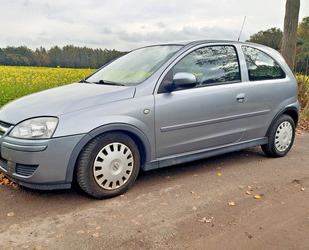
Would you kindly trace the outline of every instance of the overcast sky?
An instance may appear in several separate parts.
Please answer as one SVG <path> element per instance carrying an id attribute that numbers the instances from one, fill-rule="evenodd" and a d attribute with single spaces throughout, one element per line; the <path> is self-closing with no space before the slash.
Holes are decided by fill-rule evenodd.
<path id="1" fill-rule="evenodd" d="M 260 30 L 265 30 L 272 27 L 277 27 L 283 29 L 283 24 L 286 0 L 167 0 L 44 0 L 0 0 L 0 47 L 24 45 L 32 49 L 42 46 L 48 48 L 55 45 L 62 46 L 70 44 L 95 48 L 102 48 L 122 50 L 128 50 L 145 45 L 178 41 L 214 38 L 223 39 L 237 40 L 241 26 L 245 16 L 247 16 L 242 35 L 240 40 L 245 40 Z M 301 0 L 300 21 L 304 17 L 309 16 L 309 0 Z"/>

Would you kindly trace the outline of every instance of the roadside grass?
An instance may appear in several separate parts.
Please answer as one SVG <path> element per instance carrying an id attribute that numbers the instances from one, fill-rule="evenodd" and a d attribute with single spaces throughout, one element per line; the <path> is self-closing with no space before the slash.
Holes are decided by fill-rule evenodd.
<path id="1" fill-rule="evenodd" d="M 298 95 L 298 99 L 301 107 L 301 111 L 298 124 L 297 133 L 299 133 L 303 131 L 309 132 L 309 76 L 305 75 L 296 75 L 296 78 L 298 82 L 298 91 L 299 91 Z"/>
<path id="2" fill-rule="evenodd" d="M 32 93 L 51 88 L 67 84 L 78 81 L 84 78 L 94 72 L 94 69 L 82 69 L 60 68 L 34 67 L 6 66 L 0 66 L 0 107 L 11 101 L 15 99 Z"/>
<path id="3" fill-rule="evenodd" d="M 303 116 L 308 118 L 309 116 L 309 76 L 305 75 L 296 75 L 296 78 L 298 82 L 298 91 L 299 89 L 298 99 L 299 101 L 303 112 L 302 113 Z"/>

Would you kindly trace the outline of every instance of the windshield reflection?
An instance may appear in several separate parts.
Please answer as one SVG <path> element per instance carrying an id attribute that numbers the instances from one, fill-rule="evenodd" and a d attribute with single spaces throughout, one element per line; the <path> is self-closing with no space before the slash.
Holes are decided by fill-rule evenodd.
<path id="1" fill-rule="evenodd" d="M 120 84 L 128 86 L 129 85 L 136 85 L 144 81 L 149 77 L 173 55 L 183 46 L 180 45 L 162 45 L 156 46 L 147 47 L 135 50 L 121 57 L 109 64 L 104 67 L 92 75 L 85 79 L 88 82 L 111 82 Z"/>

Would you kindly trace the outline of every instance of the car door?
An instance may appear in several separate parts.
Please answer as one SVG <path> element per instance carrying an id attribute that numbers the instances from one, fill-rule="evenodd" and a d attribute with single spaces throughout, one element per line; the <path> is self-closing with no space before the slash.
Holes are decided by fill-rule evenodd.
<path id="1" fill-rule="evenodd" d="M 221 45 L 219 46 L 205 46 L 189 52 L 168 68 L 158 91 L 155 95 L 155 115 L 156 147 L 157 157 L 160 158 L 178 154 L 213 148 L 234 143 L 240 141 L 245 130 L 246 122 L 246 114 L 248 111 L 248 83 L 242 83 L 240 76 L 240 69 L 237 55 L 235 47 L 230 45 Z M 171 81 L 174 75 L 180 72 L 193 73 L 197 79 L 197 83 L 196 87 L 187 89 L 176 89 L 173 91 L 168 91 L 162 88 L 164 82 Z"/>

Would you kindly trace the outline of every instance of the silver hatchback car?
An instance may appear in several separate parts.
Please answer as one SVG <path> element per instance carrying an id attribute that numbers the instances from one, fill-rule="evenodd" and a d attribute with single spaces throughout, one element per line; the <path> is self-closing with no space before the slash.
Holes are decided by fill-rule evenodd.
<path id="1" fill-rule="evenodd" d="M 230 41 L 217 41 L 207 40 L 181 44 L 156 45 L 137 49 L 104 66 L 82 81 L 33 94 L 11 102 L 0 110 L 0 171 L 23 186 L 38 189 L 57 189 L 70 188 L 74 178 L 86 193 L 97 198 L 104 198 L 118 195 L 126 191 L 134 182 L 140 170 L 149 170 L 199 159 L 259 145 L 268 156 L 281 157 L 288 153 L 293 144 L 295 127 L 298 121 L 299 105 L 297 98 L 297 83 L 293 74 L 279 53 L 271 48 L 255 44 Z"/>

